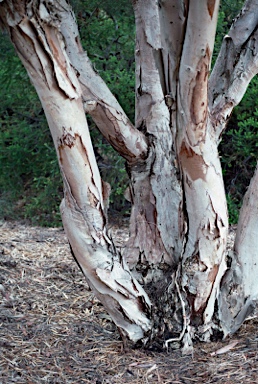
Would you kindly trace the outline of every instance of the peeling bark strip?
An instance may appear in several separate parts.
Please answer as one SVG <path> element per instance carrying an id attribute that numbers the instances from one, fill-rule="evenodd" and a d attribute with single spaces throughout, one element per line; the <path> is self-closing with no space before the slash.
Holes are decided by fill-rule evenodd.
<path id="1" fill-rule="evenodd" d="M 208 104 L 207 95 L 208 77 L 211 57 L 209 47 L 207 46 L 204 56 L 205 57 L 201 57 L 196 69 L 197 76 L 194 80 L 194 86 L 190 89 L 192 89 L 191 103 L 190 109 L 191 107 L 191 113 L 192 123 L 196 126 L 196 130 L 200 134 L 195 138 L 201 140 L 205 135 L 205 131 L 207 115 L 207 102 Z"/>
<path id="2" fill-rule="evenodd" d="M 151 306 L 150 300 L 135 278 L 133 278 L 127 266 L 121 257 L 113 254 L 99 245 L 92 242 L 92 238 L 85 233 L 85 227 L 87 228 L 88 222 L 77 208 L 72 196 L 67 189 L 65 198 L 62 203 L 61 208 L 62 218 L 67 235 L 73 251 L 77 260 L 80 265 L 90 287 L 109 313 L 116 324 L 124 336 L 135 342 L 146 337 L 146 333 L 150 331 L 152 324 L 149 319 Z"/>
<path id="3" fill-rule="evenodd" d="M 81 268 L 89 285 L 111 316 L 122 335 L 134 341 L 148 342 L 155 338 L 166 338 L 165 347 L 175 341 L 183 341 L 185 349 L 191 346 L 191 338 L 209 340 L 214 328 L 228 334 L 237 330 L 258 300 L 258 289 L 256 275 L 258 271 L 257 239 L 258 223 L 258 169 L 250 185 L 241 211 L 234 252 L 229 258 L 230 266 L 227 270 L 225 255 L 228 225 L 226 203 L 217 144 L 233 107 L 240 101 L 250 80 L 258 71 L 258 0 L 248 0 L 224 41 L 212 75 L 208 78 L 214 41 L 219 2 L 215 0 L 162 0 L 133 0 L 136 23 L 136 129 L 130 122 L 122 109 L 103 81 L 94 71 L 81 45 L 74 16 L 65 0 L 20 0 L 0 0 L 0 22 L 9 32 L 12 41 L 39 95 L 53 138 L 64 183 L 64 197 L 61 207 L 63 223 L 74 256 Z M 110 187 L 101 179 L 94 154 L 84 111 L 90 114 L 107 140 L 127 161 L 131 179 L 130 192 L 132 207 L 130 226 L 131 234 L 123 257 L 115 248 L 107 232 L 106 215 Z"/>
<path id="4" fill-rule="evenodd" d="M 182 168 L 187 175 L 191 178 L 187 180 L 191 183 L 191 180 L 196 181 L 197 179 L 201 179 L 205 180 L 206 178 L 207 170 L 208 166 L 204 163 L 203 157 L 195 153 L 191 148 L 187 148 L 185 144 L 183 142 L 182 147 L 180 153 L 180 157 Z"/>

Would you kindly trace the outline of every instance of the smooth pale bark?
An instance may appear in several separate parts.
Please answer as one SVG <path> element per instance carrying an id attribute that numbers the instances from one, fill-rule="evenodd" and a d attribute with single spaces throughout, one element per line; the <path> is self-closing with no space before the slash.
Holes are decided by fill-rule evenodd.
<path id="1" fill-rule="evenodd" d="M 235 252 L 242 269 L 243 289 L 245 297 L 254 300 L 258 300 L 258 278 L 257 280 L 258 272 L 258 230 L 258 167 L 256 170 L 244 199 L 243 205 L 241 209 L 234 247 Z"/>

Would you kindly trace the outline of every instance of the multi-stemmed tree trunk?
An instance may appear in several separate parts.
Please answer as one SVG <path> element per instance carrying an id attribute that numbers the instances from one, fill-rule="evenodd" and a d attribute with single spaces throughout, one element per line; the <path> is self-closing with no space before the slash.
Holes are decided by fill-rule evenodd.
<path id="1" fill-rule="evenodd" d="M 119 328 L 122 335 L 134 341 L 150 342 L 154 339 L 164 339 L 166 345 L 173 341 L 182 341 L 187 348 L 194 336 L 207 341 L 215 330 L 223 331 L 224 335 L 236 331 L 255 304 L 258 294 L 258 170 L 250 184 L 241 213 L 234 251 L 227 257 L 226 248 L 228 225 L 226 201 L 217 146 L 232 110 L 241 100 L 251 79 L 258 71 L 257 27 L 258 23 L 258 0 L 248 0 L 223 41 L 220 53 L 211 74 L 210 70 L 219 4 L 219 0 L 161 0 L 133 0 L 136 25 L 136 113 L 135 126 L 130 122 L 122 109 L 103 81 L 93 69 L 86 54 L 82 49 L 74 16 L 65 0 L 0 0 L 0 22 L 8 31 L 11 39 L 37 91 L 46 115 L 56 149 L 64 184 L 64 197 L 61 207 L 63 223 L 73 254 L 84 273 L 88 283 Z M 132 205 L 130 224 L 130 238 L 122 256 L 115 248 L 107 232 L 107 207 L 110 187 L 100 177 L 89 134 L 85 113 L 89 113 L 101 132 L 113 147 L 126 159 L 130 180 L 130 197 Z"/>

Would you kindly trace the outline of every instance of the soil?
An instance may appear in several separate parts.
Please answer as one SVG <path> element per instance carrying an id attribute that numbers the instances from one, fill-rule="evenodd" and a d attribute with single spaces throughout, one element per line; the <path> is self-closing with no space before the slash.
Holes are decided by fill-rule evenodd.
<path id="1" fill-rule="evenodd" d="M 183 356 L 181 350 L 156 351 L 143 349 L 131 349 L 124 351 L 122 341 L 118 332 L 108 315 L 89 289 L 80 270 L 71 255 L 63 229 L 32 227 L 21 223 L 2 221 L 0 227 L 0 384 L 23 383 L 30 384 L 49 383 L 47 384 L 67 383 L 76 384 L 91 383 L 99 384 L 142 383 L 182 384 L 203 383 L 258 383 L 258 340 L 257 329 L 258 321 L 256 317 L 247 320 L 238 333 L 224 340 L 210 343 L 195 343 L 192 355 Z M 120 247 L 129 235 L 122 222 L 112 225 L 113 241 Z M 234 236 L 231 232 L 231 243 Z"/>

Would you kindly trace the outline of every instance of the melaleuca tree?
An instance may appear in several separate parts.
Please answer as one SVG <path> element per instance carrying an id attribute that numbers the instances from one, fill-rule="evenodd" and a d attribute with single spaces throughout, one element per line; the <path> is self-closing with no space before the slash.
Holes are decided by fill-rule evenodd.
<path id="1" fill-rule="evenodd" d="M 250 81 L 257 74 L 257 44 L 258 0 L 247 0 L 222 42 L 220 53 L 210 74 L 219 3 L 215 0 L 194 0 L 190 2 L 182 0 L 133 0 L 136 30 L 135 56 L 136 72 L 135 98 L 136 102 L 135 123 L 131 122 L 108 87 L 94 69 L 81 45 L 74 14 L 65 0 L 48 1 L 36 0 L 27 1 L 3 0 L 0 4 L 0 16 L 40 98 L 54 141 L 64 185 L 64 198 L 61 205 L 62 220 L 73 254 L 83 271 L 90 287 L 105 307 L 125 338 L 146 343 L 156 339 L 164 339 L 166 344 L 182 340 L 186 349 L 194 337 L 209 340 L 214 331 L 222 331 L 224 335 L 236 331 L 255 304 L 257 297 L 257 230 L 258 224 L 257 185 L 258 171 L 251 182 L 241 211 L 234 252 L 226 256 L 228 225 L 227 207 L 218 150 L 220 139 L 233 108 L 240 102 Z M 130 237 L 122 255 L 117 251 L 107 232 L 107 210 L 110 186 L 101 179 L 91 142 L 85 113 L 89 114 L 105 138 L 126 161 L 130 180 L 129 194 L 132 205 L 130 224 Z"/>

